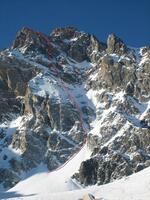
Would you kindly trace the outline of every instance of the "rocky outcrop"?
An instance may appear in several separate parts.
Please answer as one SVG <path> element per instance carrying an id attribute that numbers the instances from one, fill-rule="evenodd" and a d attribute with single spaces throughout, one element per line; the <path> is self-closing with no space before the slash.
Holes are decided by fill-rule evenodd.
<path id="1" fill-rule="evenodd" d="M 104 52 L 102 51 L 106 50 L 106 44 L 102 42 L 99 42 L 97 38 L 93 35 L 88 34 L 83 32 L 81 32 L 76 29 L 72 27 L 66 27 L 64 28 L 59 28 L 53 31 L 51 35 L 51 37 L 52 41 L 60 46 L 70 57 L 78 62 L 81 62 L 85 60 L 90 60 L 88 61 L 94 62 L 100 58 L 99 53 Z"/>
<path id="2" fill-rule="evenodd" d="M 134 82 L 135 82 L 137 78 L 136 77 L 135 67 L 134 64 L 131 64 L 129 68 L 126 68 L 121 58 L 119 62 L 113 58 L 113 57 L 108 54 L 107 54 L 102 57 L 101 58 L 98 68 L 98 75 L 95 80 L 90 81 L 89 85 L 93 85 L 93 88 L 96 89 L 106 88 L 112 90 L 118 88 L 123 89 L 121 88 L 125 88 L 127 85 L 131 84 L 131 79 L 133 83 Z"/>
<path id="3" fill-rule="evenodd" d="M 76 60 L 76 61 L 81 62 L 85 60 L 90 60 L 88 61 L 94 62 L 98 60 L 100 58 L 99 53 L 102 53 L 106 48 L 106 47 L 105 43 L 99 42 L 97 38 L 95 36 L 83 33 L 80 33 L 79 37 L 78 38 L 75 42 L 71 44 L 71 46 L 69 50 L 69 56 Z"/>
<path id="4" fill-rule="evenodd" d="M 89 35 L 85 34 L 81 34 L 81 35 L 75 43 L 71 45 L 70 49 L 69 50 L 69 56 L 78 62 L 81 62 L 85 60 L 88 60 L 87 52 L 87 48 L 89 45 Z M 84 44 L 86 45 L 83 45 Z"/>
<path id="5" fill-rule="evenodd" d="M 108 36 L 107 43 L 107 51 L 110 55 L 111 54 L 115 53 L 121 55 L 126 53 L 127 52 L 127 48 L 126 46 L 121 39 L 114 34 L 112 34 Z"/>
<path id="6" fill-rule="evenodd" d="M 92 185 L 96 183 L 97 174 L 98 166 L 98 162 L 97 164 L 96 160 L 91 159 L 83 162 L 82 163 L 79 170 L 80 171 L 79 175 L 79 179 L 81 183 L 82 184 L 86 186 L 88 185 Z"/>
<path id="7" fill-rule="evenodd" d="M 36 31 L 33 30 L 33 29 L 26 27 L 25 27 L 20 31 L 19 31 L 16 38 L 13 43 L 11 48 L 14 49 L 18 49 L 23 53 L 36 55 L 34 53 L 35 51 L 40 54 L 43 54 L 47 56 L 47 58 L 51 59 L 52 57 L 57 55 L 57 51 L 56 48 L 54 48 L 51 42 L 51 41 L 50 37 L 47 36 L 40 32 Z"/>
<path id="8" fill-rule="evenodd" d="M 96 144 L 92 143 L 93 147 L 95 146 L 93 153 L 95 156 L 89 160 L 82 162 L 78 175 L 76 175 L 77 179 L 84 185 L 90 185 L 94 183 L 103 184 L 111 182 L 116 179 L 122 178 L 122 177 L 131 175 L 132 173 L 137 172 L 149 166 L 150 161 L 150 157 L 149 142 L 150 133 L 149 129 L 134 128 L 131 126 L 126 130 L 125 134 L 117 137 L 105 146 L 101 147 L 105 142 L 99 139 Z M 86 172 L 90 169 L 90 173 Z M 110 139 L 112 137 L 109 135 Z"/>
<path id="9" fill-rule="evenodd" d="M 75 123 L 75 122 L 80 120 L 79 114 L 76 109 L 75 105 L 71 102 L 69 101 L 64 103 L 58 102 L 56 98 L 47 96 L 46 98 L 33 94 L 31 89 L 29 88 L 28 87 L 28 92 L 26 93 L 25 100 L 25 111 L 23 112 L 28 113 L 28 112 L 32 113 L 41 123 L 48 124 L 52 130 L 53 129 L 64 131 L 68 131 L 72 128 Z"/>
<path id="10" fill-rule="evenodd" d="M 17 176 L 14 172 L 7 169 L 0 168 L 0 184 L 4 184 L 2 185 L 6 188 L 10 188 L 17 184 L 20 180 L 19 176 Z"/>
<path id="11" fill-rule="evenodd" d="M 84 195 L 82 200 L 96 200 L 94 196 L 93 195 L 89 193 L 90 194 L 86 194 Z M 97 198 L 97 200 L 98 200 L 98 199 Z M 100 200 L 100 199 L 99 198 L 99 200 Z"/>
<path id="12" fill-rule="evenodd" d="M 76 28 L 74 27 L 64 27 L 62 28 L 57 28 L 50 34 L 51 38 L 55 40 L 59 40 L 70 39 L 76 36 L 77 33 L 78 35 L 78 32 Z"/>
<path id="13" fill-rule="evenodd" d="M 23 63 L 15 62 L 17 61 L 8 59 L 4 60 L 6 61 L 0 60 L 0 118 L 2 121 L 4 117 L 5 118 L 6 115 L 4 114 L 9 113 L 16 113 L 21 112 L 21 107 L 22 103 L 21 102 L 21 98 L 15 98 L 18 96 L 24 96 L 26 92 L 27 86 L 28 81 L 33 77 L 35 76 L 37 71 L 34 67 L 26 65 Z"/>
<path id="14" fill-rule="evenodd" d="M 149 141 L 149 130 L 140 130 L 135 134 L 133 129 L 131 132 L 126 134 L 126 135 L 121 137 L 117 137 L 108 147 L 104 147 L 99 149 L 99 153 L 96 154 L 96 157 L 92 158 L 89 160 L 83 162 L 80 168 L 79 172 L 78 179 L 81 183 L 85 185 L 89 185 L 97 183 L 99 184 L 103 184 L 111 182 L 116 179 L 122 178 L 122 177 L 131 175 L 132 173 L 137 172 L 149 166 L 150 157 L 149 150 L 149 145 L 147 141 Z"/>
<path id="15" fill-rule="evenodd" d="M 0 73 L 1 81 L 3 85 L 3 89 L 8 90 L 12 92 L 17 96 L 24 96 L 25 94 L 28 81 L 34 76 L 35 76 L 36 72 L 35 68 L 25 68 L 24 65 L 17 65 L 15 62 L 10 64 L 3 62 L 1 62 L 0 65 Z"/>

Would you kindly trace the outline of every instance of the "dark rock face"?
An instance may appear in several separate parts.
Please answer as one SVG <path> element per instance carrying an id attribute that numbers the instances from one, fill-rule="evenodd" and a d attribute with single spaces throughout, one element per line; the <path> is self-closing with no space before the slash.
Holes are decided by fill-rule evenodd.
<path id="1" fill-rule="evenodd" d="M 59 28 L 53 31 L 51 35 L 51 40 L 55 43 L 59 45 L 67 54 L 69 56 L 73 59 L 77 61 L 77 62 L 81 62 L 85 60 L 92 61 L 93 61 L 96 59 L 96 55 L 92 52 L 104 52 L 102 51 L 106 50 L 106 44 L 102 42 L 99 42 L 97 38 L 95 36 L 82 32 L 81 32 L 76 29 L 72 27 L 66 27 L 64 28 Z"/>
<path id="2" fill-rule="evenodd" d="M 35 68 L 25 68 L 23 64 L 22 66 L 17 63 L 14 62 L 14 63 L 0 62 L 0 78 L 1 76 L 2 89 L 9 90 L 9 91 L 14 93 L 17 96 L 24 96 L 26 91 L 27 86 L 27 82 L 34 76 L 35 76 L 36 70 L 35 72 Z"/>
<path id="3" fill-rule="evenodd" d="M 85 60 L 88 60 L 87 52 L 87 48 L 89 45 L 89 35 L 85 34 L 81 35 L 77 41 L 73 44 L 71 46 L 69 52 L 69 56 L 78 62 L 81 62 Z M 84 44 L 86 45 L 83 45 Z"/>
<path id="4" fill-rule="evenodd" d="M 18 33 L 16 38 L 14 42 L 13 41 L 12 49 L 21 49 L 21 47 L 25 54 L 26 53 L 30 53 L 34 51 L 36 51 L 42 54 L 48 55 L 47 56 L 48 58 L 52 58 L 57 52 L 53 46 L 52 46 L 50 37 L 47 36 L 40 32 L 35 31 L 30 28 L 25 27 L 19 32 Z"/>
<path id="5" fill-rule="evenodd" d="M 121 62 L 123 61 L 117 62 L 119 61 L 115 61 L 113 57 L 106 54 L 106 55 L 102 57 L 100 62 L 99 65 L 99 70 L 97 78 L 97 80 L 91 80 L 93 81 L 89 84 L 93 84 L 94 88 L 109 88 L 114 89 L 118 87 L 122 88 L 126 87 L 126 85 L 130 83 L 131 80 L 133 80 L 133 83 L 136 79 L 135 71 L 135 67 L 134 65 L 130 65 L 130 68 L 126 68 L 124 67 L 124 63 Z M 97 82 L 98 80 L 98 84 L 93 83 L 95 82 L 97 83 Z"/>
<path id="6" fill-rule="evenodd" d="M 43 156 L 46 152 L 46 146 L 47 140 L 46 135 L 44 135 L 45 137 L 44 139 L 39 133 L 31 132 L 30 130 L 26 130 L 26 131 L 21 132 L 14 134 L 12 140 L 12 147 L 15 149 L 20 149 L 22 153 L 22 160 L 21 165 L 22 163 L 22 168 L 26 171 L 31 169 L 37 166 L 43 161 Z"/>
<path id="7" fill-rule="evenodd" d="M 78 178 L 80 182 L 85 184 L 86 185 L 94 184 L 97 183 L 101 185 L 101 184 L 105 184 L 111 182 L 116 179 L 122 178 L 122 177 L 131 175 L 132 173 L 137 172 L 145 168 L 150 159 L 149 152 L 149 146 L 148 142 L 150 138 L 149 130 L 138 130 L 136 134 L 133 132 L 136 132 L 132 130 L 131 132 L 126 134 L 126 135 L 116 138 L 107 148 L 107 146 L 102 148 L 101 149 L 99 145 L 99 152 L 96 152 L 96 157 L 89 159 L 91 160 L 84 161 L 81 165 L 79 172 Z M 90 173 L 87 172 L 89 169 Z M 92 176 L 93 178 L 90 177 Z"/>
<path id="8" fill-rule="evenodd" d="M 33 77 L 34 77 L 36 73 L 36 69 L 33 67 L 24 66 L 24 64 L 19 63 L 15 61 L 11 60 L 11 62 L 6 60 L 7 61 L 0 61 L 0 119 L 2 120 L 5 114 L 8 113 L 16 113 L 20 112 L 21 106 L 21 102 L 19 98 L 15 98 L 18 96 L 24 96 L 26 92 L 27 86 L 28 81 Z"/>
<path id="9" fill-rule="evenodd" d="M 62 28 L 57 28 L 52 32 L 50 36 L 56 40 L 70 39 L 73 38 L 77 33 L 78 35 L 78 32 L 76 28 L 72 27 L 66 27 Z"/>
<path id="10" fill-rule="evenodd" d="M 97 182 L 96 178 L 97 180 L 97 176 L 98 164 L 96 161 L 97 160 L 93 160 L 91 159 L 83 162 L 82 163 L 80 167 L 79 179 L 82 185 L 83 184 L 87 186 L 88 185 L 92 185 L 96 183 Z"/>
<path id="11" fill-rule="evenodd" d="M 53 98 L 48 98 L 46 99 L 39 96 L 34 95 L 30 89 L 29 88 L 27 94 L 26 92 L 25 103 L 25 112 L 29 112 L 31 113 L 43 123 L 49 124 L 52 129 L 60 130 L 61 129 L 63 131 L 69 131 L 77 120 L 78 122 L 80 118 L 78 113 L 77 112 L 75 105 L 74 105 L 70 102 L 64 103 L 66 104 L 60 103 L 58 103 L 56 99 L 52 97 Z"/>
<path id="12" fill-rule="evenodd" d="M 134 93 L 134 84 L 131 82 L 129 82 L 126 87 L 126 92 L 127 94 L 132 96 Z"/>
<path id="13" fill-rule="evenodd" d="M 102 53 L 106 48 L 106 44 L 104 43 L 99 42 L 97 38 L 95 36 L 87 34 L 81 32 L 78 38 L 75 42 L 71 44 L 71 46 L 69 50 L 69 56 L 71 57 L 78 62 L 81 62 L 85 60 L 92 61 L 96 60 L 95 55 L 95 53 L 99 53 L 98 52 Z"/>
<path id="14" fill-rule="evenodd" d="M 0 183 L 3 184 L 4 187 L 6 188 L 10 188 L 17 184 L 20 180 L 20 179 L 16 174 L 11 171 L 7 169 L 4 169 L 0 168 Z"/>

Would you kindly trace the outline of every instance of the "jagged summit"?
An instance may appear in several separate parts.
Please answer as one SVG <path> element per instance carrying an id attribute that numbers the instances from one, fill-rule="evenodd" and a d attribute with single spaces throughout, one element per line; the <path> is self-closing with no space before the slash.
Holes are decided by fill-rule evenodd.
<path id="1" fill-rule="evenodd" d="M 72 170 L 66 175 L 68 168 L 65 168 L 66 179 L 62 179 L 60 183 L 66 189 L 71 188 L 67 184 L 72 183 L 76 190 L 78 185 L 81 185 L 104 184 L 134 173 L 150 166 L 150 81 L 150 47 L 136 49 L 130 48 L 119 38 L 113 34 L 109 35 L 108 39 L 106 44 L 100 41 L 94 36 L 72 27 L 56 28 L 49 36 L 33 30 L 29 28 L 23 28 L 17 35 L 11 47 L 1 52 L 0 53 L 0 178 L 0 186 L 5 190 L 12 187 L 23 179 L 21 178 L 35 168 L 39 168 L 43 166 L 50 171 L 65 167 L 65 163 L 70 161 L 73 156 L 76 161 Z M 79 151 L 81 155 L 90 150 L 84 161 L 81 156 L 78 164 L 76 155 Z M 59 174 L 56 173 L 56 179 L 59 179 Z M 79 171 L 75 171 L 78 167 Z"/>
<path id="2" fill-rule="evenodd" d="M 121 54 L 119 55 L 124 54 L 127 52 L 127 47 L 122 40 L 113 33 L 114 34 L 110 34 L 108 37 L 107 42 L 107 49 L 108 53 L 112 54 L 111 53 Z"/>
<path id="3" fill-rule="evenodd" d="M 68 26 L 69 27 L 65 27 L 57 28 L 53 31 L 52 32 L 50 35 L 52 37 L 57 37 L 61 39 L 70 39 L 77 36 L 75 35 L 80 33 L 79 32 L 78 29 L 74 27 Z"/>
<path id="4" fill-rule="evenodd" d="M 52 57 L 53 55 L 53 47 L 51 43 L 50 37 L 40 32 L 35 31 L 30 28 L 26 27 L 25 27 L 20 31 L 19 31 L 16 37 L 16 38 L 13 43 L 11 48 L 14 49 L 21 49 L 22 52 L 25 53 L 33 51 L 37 51 L 43 54 L 47 54 L 48 57 Z"/>
<path id="5" fill-rule="evenodd" d="M 69 27 L 57 28 L 50 34 L 50 36 L 44 34 L 27 27 L 23 27 L 18 33 L 15 40 L 14 41 L 11 48 L 14 49 L 18 48 L 19 50 L 20 48 L 23 53 L 29 52 L 36 51 L 43 54 L 47 54 L 47 56 L 52 58 L 53 56 L 53 52 L 57 52 L 58 48 L 56 51 L 55 45 L 57 45 L 74 59 L 80 62 L 85 59 L 88 59 L 90 54 L 94 51 L 95 52 L 101 52 L 107 49 L 108 54 L 112 54 L 115 53 L 120 55 L 124 55 L 127 51 L 127 47 L 121 39 L 114 34 L 110 34 L 108 37 L 107 42 L 107 46 L 105 43 L 101 42 L 93 35 L 88 34 L 82 31 L 80 31 L 73 27 Z"/>

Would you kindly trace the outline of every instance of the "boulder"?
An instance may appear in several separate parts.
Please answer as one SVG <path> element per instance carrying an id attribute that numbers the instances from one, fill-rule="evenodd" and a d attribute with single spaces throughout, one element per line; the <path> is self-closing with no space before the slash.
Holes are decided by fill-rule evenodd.
<path id="1" fill-rule="evenodd" d="M 83 196 L 83 200 L 95 200 L 95 198 L 92 194 L 88 193 L 90 194 L 86 194 Z"/>

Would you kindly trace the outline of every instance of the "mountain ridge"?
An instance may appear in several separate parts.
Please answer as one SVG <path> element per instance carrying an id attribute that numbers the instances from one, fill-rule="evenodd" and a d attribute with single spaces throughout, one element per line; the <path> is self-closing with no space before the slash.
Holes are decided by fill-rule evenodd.
<path id="1" fill-rule="evenodd" d="M 57 28 L 48 36 L 28 28 L 24 28 L 18 33 L 16 38 L 10 48 L 0 52 L 0 89 L 1 93 L 0 118 L 0 158 L 1 162 L 0 167 L 0 183 L 5 190 L 14 186 L 17 182 L 21 181 L 22 174 L 27 172 L 38 166 L 42 163 L 45 164 L 50 171 L 55 169 L 64 163 L 81 148 L 87 137 L 87 146 L 91 151 L 91 157 L 82 163 L 78 172 L 71 175 L 82 185 L 105 184 L 139 171 L 150 166 L 150 148 L 149 144 L 150 138 L 150 120 L 149 122 L 150 107 L 149 84 L 150 48 L 146 47 L 138 49 L 130 48 L 119 38 L 114 34 L 108 35 L 107 44 L 98 41 L 96 37 L 72 27 Z M 19 120 L 15 128 L 11 123 L 16 123 L 14 119 Z"/>

